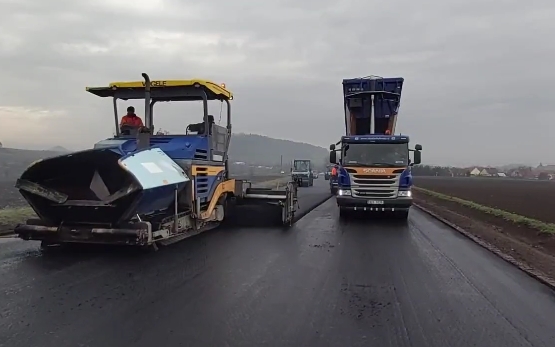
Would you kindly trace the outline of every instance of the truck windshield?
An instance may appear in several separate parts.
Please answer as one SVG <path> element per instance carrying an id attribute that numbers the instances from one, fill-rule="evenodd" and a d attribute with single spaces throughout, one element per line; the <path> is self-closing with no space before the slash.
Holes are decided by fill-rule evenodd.
<path id="1" fill-rule="evenodd" d="M 343 165 L 359 166 L 394 167 L 403 167 L 408 165 L 409 156 L 408 143 L 352 143 L 343 145 L 343 152 L 342 161 Z"/>
<path id="2" fill-rule="evenodd" d="M 294 164 L 294 170 L 297 171 L 308 171 L 309 169 L 309 161 L 295 161 Z"/>

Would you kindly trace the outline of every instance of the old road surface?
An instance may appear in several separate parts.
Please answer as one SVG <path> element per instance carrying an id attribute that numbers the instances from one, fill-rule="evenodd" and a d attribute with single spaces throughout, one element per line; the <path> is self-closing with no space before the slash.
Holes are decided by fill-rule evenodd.
<path id="1" fill-rule="evenodd" d="M 261 229 L 215 230 L 149 254 L 126 252 L 40 253 L 35 243 L 4 239 L 0 245 L 0 346 L 70 347 L 83 346 L 105 347 L 200 346 L 204 347 L 235 346 L 329 346 L 348 347 L 355 346 L 490 347 L 555 346 L 555 299 L 552 291 L 418 210 L 412 211 L 407 225 L 367 220 L 340 221 L 332 198 L 305 216 L 292 229 Z M 301 206 L 326 196 L 326 181 L 318 180 L 316 186 L 301 189 Z"/>

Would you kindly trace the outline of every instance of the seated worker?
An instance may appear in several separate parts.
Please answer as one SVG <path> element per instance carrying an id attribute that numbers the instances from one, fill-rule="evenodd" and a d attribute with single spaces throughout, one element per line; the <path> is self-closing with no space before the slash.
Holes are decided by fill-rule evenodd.
<path id="1" fill-rule="evenodd" d="M 129 127 L 132 127 L 138 129 L 144 127 L 142 120 L 142 119 L 135 114 L 135 110 L 133 106 L 129 106 L 127 109 L 127 113 L 126 115 L 122 117 L 120 124 L 120 130 L 121 130 L 123 134 L 124 132 L 129 133 L 129 130 L 125 131 L 121 128 L 125 126 Z"/>
<path id="2" fill-rule="evenodd" d="M 189 131 L 195 132 L 198 134 L 204 134 L 205 132 L 205 123 L 203 122 L 199 123 L 191 124 L 188 126 Z M 214 118 L 212 115 L 208 115 L 208 120 L 210 132 L 211 135 L 212 124 L 214 124 Z"/>

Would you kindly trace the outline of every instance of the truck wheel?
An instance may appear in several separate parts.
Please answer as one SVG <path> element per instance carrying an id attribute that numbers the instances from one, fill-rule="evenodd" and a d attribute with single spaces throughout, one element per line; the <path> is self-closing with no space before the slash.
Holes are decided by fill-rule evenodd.
<path id="1" fill-rule="evenodd" d="M 343 208 L 340 207 L 339 211 L 339 215 L 340 219 L 345 220 L 343 219 L 347 219 L 349 212 L 347 209 Z"/>
<path id="2" fill-rule="evenodd" d="M 337 189 L 333 187 L 331 189 L 330 187 L 330 192 L 332 195 L 336 195 L 337 191 Z"/>
<path id="3" fill-rule="evenodd" d="M 222 224 L 227 225 L 234 226 L 238 224 L 237 212 L 236 197 L 232 196 L 226 199 L 224 203 L 224 219 Z"/>
<path id="4" fill-rule="evenodd" d="M 400 211 L 396 213 L 396 219 L 400 220 L 401 221 L 408 221 L 409 211 Z"/>

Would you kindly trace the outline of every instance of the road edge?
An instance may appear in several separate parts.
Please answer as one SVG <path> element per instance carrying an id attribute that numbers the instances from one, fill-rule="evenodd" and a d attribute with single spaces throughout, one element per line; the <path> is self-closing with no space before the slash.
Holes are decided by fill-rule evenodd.
<path id="1" fill-rule="evenodd" d="M 318 207 L 326 202 L 335 196 L 331 194 L 330 195 L 321 200 L 316 200 L 319 202 L 311 204 L 310 207 L 301 213 L 295 216 L 294 221 L 294 225 L 307 215 Z"/>
<path id="2" fill-rule="evenodd" d="M 516 267 L 531 277 L 554 290 L 555 290 L 555 281 L 541 272 L 536 270 L 524 263 L 517 260 L 511 256 L 499 250 L 496 246 L 477 237 L 464 229 L 442 217 L 436 213 L 422 206 L 417 203 L 413 203 L 413 206 L 454 230 L 458 232 L 475 243 L 501 258 L 502 259 Z"/>

